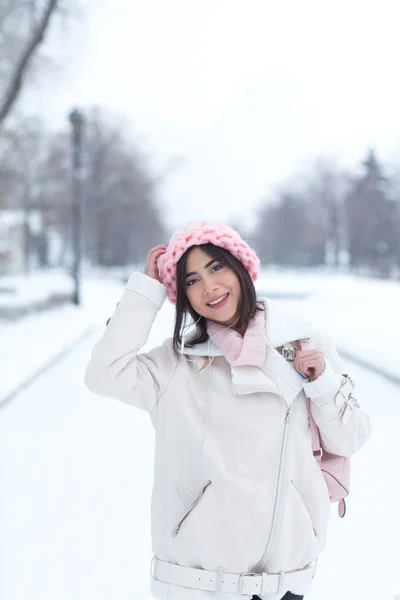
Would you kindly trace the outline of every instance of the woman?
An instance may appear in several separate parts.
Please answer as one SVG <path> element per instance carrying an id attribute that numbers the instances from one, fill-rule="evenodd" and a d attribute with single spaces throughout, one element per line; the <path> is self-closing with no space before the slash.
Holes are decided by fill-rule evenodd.
<path id="1" fill-rule="evenodd" d="M 149 412 L 156 434 L 155 463 L 152 509 L 152 591 L 154 598 L 171 600 L 261 598 L 265 600 L 302 599 L 315 574 L 316 561 L 325 546 L 330 504 L 326 484 L 313 454 L 306 402 L 308 396 L 325 451 L 349 457 L 363 445 L 370 432 L 369 420 L 349 391 L 338 354 L 330 341 L 297 316 L 290 315 L 268 299 L 257 300 L 254 285 L 260 264 L 255 254 L 233 229 L 217 222 L 192 222 L 172 237 L 168 246 L 160 245 L 149 251 L 144 274 L 134 272 L 127 284 L 127 288 L 103 336 L 95 348 L 86 373 L 86 385 L 96 394 L 111 396 Z M 140 353 L 166 295 L 176 306 L 174 337 L 147 353 Z M 308 338 L 307 350 L 297 350 L 293 363 L 286 360 L 280 352 L 281 345 Z M 187 316 L 194 322 L 187 331 Z"/>

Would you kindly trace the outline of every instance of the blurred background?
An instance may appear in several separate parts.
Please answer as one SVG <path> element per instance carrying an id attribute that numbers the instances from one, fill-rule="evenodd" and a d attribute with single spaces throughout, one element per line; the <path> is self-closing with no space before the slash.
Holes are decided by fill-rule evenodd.
<path id="1" fill-rule="evenodd" d="M 398 67 L 400 6 L 396 0 L 318 0 L 201 0 L 0 0 L 0 509 L 0 596 L 3 600 L 148 598 L 148 563 L 150 559 L 149 520 L 153 434 L 146 417 L 110 399 L 93 397 L 82 385 L 83 372 L 93 346 L 123 292 L 124 283 L 132 270 L 142 270 L 149 247 L 167 242 L 173 230 L 191 219 L 221 220 L 236 228 L 257 252 L 263 267 L 257 291 L 307 316 L 331 334 L 359 382 L 360 395 L 374 420 L 375 433 L 366 451 L 357 456 L 350 515 L 332 527 L 332 542 L 309 600 L 353 599 L 393 600 L 400 591 L 395 544 L 400 535 L 396 498 L 400 492 L 400 479 L 392 459 L 400 452 L 395 425 L 399 423 L 400 361 L 400 140 Z M 165 305 L 147 342 L 150 348 L 171 333 L 174 309 Z M 366 566 L 374 563 L 375 576 L 366 578 Z M 379 506 L 379 521 L 370 518 Z"/>

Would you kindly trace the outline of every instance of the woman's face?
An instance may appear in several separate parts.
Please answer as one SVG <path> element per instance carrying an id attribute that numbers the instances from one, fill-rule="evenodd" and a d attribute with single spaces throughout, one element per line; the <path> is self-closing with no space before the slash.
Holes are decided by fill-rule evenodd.
<path id="1" fill-rule="evenodd" d="M 194 247 L 187 257 L 185 284 L 187 296 L 192 307 L 199 315 L 227 326 L 232 325 L 237 318 L 241 292 L 240 283 L 236 273 L 219 261 L 212 258 L 199 247 Z"/>

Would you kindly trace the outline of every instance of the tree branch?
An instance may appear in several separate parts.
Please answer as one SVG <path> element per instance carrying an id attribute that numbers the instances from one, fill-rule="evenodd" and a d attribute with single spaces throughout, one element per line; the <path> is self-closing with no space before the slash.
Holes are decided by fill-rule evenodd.
<path id="1" fill-rule="evenodd" d="M 20 59 L 17 63 L 3 101 L 0 106 L 0 127 L 8 115 L 22 88 L 23 80 L 28 70 L 29 64 L 37 48 L 43 41 L 45 32 L 48 27 L 51 18 L 57 7 L 59 0 L 49 0 L 47 6 L 37 27 L 33 32 L 32 36 L 27 45 Z"/>

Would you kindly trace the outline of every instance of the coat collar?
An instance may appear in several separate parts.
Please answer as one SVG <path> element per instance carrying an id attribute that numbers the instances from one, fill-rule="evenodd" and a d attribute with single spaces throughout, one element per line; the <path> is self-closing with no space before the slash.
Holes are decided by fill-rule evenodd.
<path id="1" fill-rule="evenodd" d="M 263 370 L 254 367 L 240 366 L 231 368 L 232 383 L 234 394 L 243 395 L 262 392 L 274 393 L 282 396 L 289 405 L 302 389 L 303 379 L 301 375 L 296 372 L 292 364 L 288 363 L 275 348 L 292 341 L 311 337 L 313 333 L 313 327 L 300 316 L 291 313 L 280 307 L 277 303 L 266 298 L 260 298 L 265 308 L 265 323 L 267 338 L 267 354 Z M 183 353 L 194 358 L 194 365 L 198 370 L 202 370 L 206 358 L 221 356 L 222 352 L 211 340 L 197 345 L 192 348 L 183 348 Z"/>

